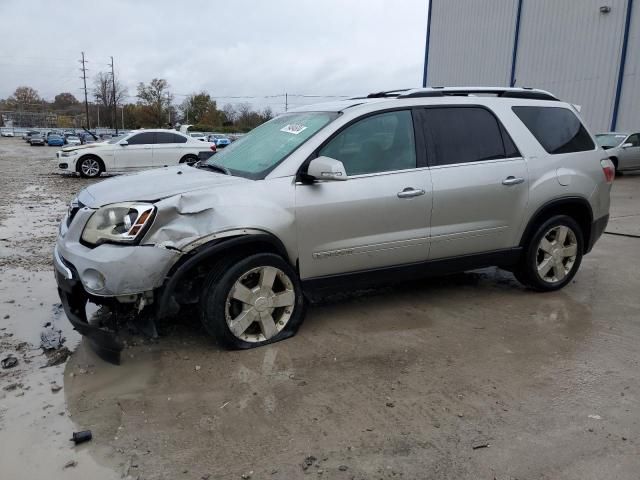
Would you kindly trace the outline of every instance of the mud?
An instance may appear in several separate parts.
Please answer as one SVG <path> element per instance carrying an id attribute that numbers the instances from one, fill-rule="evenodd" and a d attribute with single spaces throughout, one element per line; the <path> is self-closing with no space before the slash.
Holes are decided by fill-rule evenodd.
<path id="1" fill-rule="evenodd" d="M 295 338 L 263 348 L 239 352 L 221 351 L 190 315 L 160 332 L 157 342 L 132 336 L 119 367 L 103 363 L 69 327 L 59 306 L 49 260 L 58 217 L 63 214 L 67 203 L 87 181 L 52 174 L 49 159 L 56 149 L 29 147 L 17 138 L 0 140 L 0 338 L 2 354 L 13 353 L 21 361 L 17 367 L 0 371 L 0 387 L 22 383 L 11 391 L 0 390 L 0 471 L 2 478 L 142 478 L 146 479 L 285 478 L 377 479 L 382 478 L 495 479 L 561 478 L 566 479 L 637 478 L 640 469 L 638 412 L 640 343 L 640 239 L 606 234 L 584 261 L 575 281 L 561 292 L 539 295 L 522 289 L 509 274 L 493 269 L 328 298 L 310 308 L 308 318 Z M 640 225 L 640 176 L 628 175 L 615 181 L 611 231 L 634 232 Z M 74 352 L 65 365 L 42 368 L 49 360 L 40 347 L 40 332 L 48 322 L 66 338 L 64 345 Z M 73 431 L 91 429 L 94 440 L 75 447 L 69 440 Z M 54 394 L 51 381 L 65 388 Z"/>

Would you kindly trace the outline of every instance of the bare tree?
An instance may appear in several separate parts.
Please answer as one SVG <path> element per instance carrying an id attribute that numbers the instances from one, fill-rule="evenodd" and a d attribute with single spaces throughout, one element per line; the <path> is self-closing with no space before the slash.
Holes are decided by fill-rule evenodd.
<path id="1" fill-rule="evenodd" d="M 113 108 L 113 82 L 109 73 L 99 72 L 94 79 L 94 87 L 93 92 L 97 102 L 106 108 Z M 116 105 L 121 104 L 127 93 L 125 88 L 116 79 L 115 86 L 115 97 Z"/>
<path id="2" fill-rule="evenodd" d="M 223 106 L 223 107 L 222 111 L 224 115 L 224 122 L 227 123 L 232 124 L 237 120 L 238 114 L 235 108 L 232 104 L 228 103 Z"/>
<path id="3" fill-rule="evenodd" d="M 30 105 L 36 104 L 40 104 L 42 100 L 37 91 L 31 87 L 25 86 L 17 87 L 15 91 L 11 96 L 7 98 L 7 103 L 15 108 L 17 107 L 24 108 Z"/>

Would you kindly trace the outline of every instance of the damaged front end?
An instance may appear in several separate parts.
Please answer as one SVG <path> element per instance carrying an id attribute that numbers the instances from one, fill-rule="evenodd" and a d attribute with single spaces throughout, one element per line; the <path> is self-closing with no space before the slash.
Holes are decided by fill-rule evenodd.
<path id="1" fill-rule="evenodd" d="M 115 364 L 120 364 L 121 353 L 125 346 L 123 341 L 117 333 L 123 319 L 129 322 L 135 321 L 138 330 L 151 337 L 157 336 L 153 317 L 148 315 L 139 315 L 144 307 L 153 301 L 152 293 L 125 296 L 119 300 L 113 297 L 100 297 L 88 293 L 84 287 L 75 267 L 64 260 L 58 253 L 57 248 L 54 252 L 54 270 L 60 299 L 67 317 L 75 330 L 86 338 L 91 347 L 99 357 L 108 362 Z M 90 319 L 87 314 L 87 303 L 95 304 L 101 308 Z"/>
<path id="2" fill-rule="evenodd" d="M 55 273 L 58 286 L 58 292 L 66 315 L 73 327 L 82 335 L 86 337 L 93 350 L 103 359 L 108 362 L 118 364 L 120 363 L 120 354 L 124 347 L 123 342 L 117 337 L 116 333 L 97 326 L 91 325 L 88 320 L 86 312 L 86 307 L 90 298 L 84 289 L 79 279 L 73 278 L 72 271 L 68 268 L 69 276 L 65 276 L 56 268 Z"/>

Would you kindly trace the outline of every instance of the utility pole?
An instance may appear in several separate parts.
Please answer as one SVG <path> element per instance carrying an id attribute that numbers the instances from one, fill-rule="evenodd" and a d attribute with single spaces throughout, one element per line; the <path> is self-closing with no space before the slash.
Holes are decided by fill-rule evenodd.
<path id="1" fill-rule="evenodd" d="M 114 68 L 113 56 L 111 56 L 111 66 L 112 86 L 113 108 L 113 123 L 115 127 L 115 135 L 118 136 L 117 116 L 116 93 L 116 88 Z"/>
<path id="2" fill-rule="evenodd" d="M 86 62 L 84 54 L 84 52 L 81 52 L 83 58 L 79 61 L 82 65 L 82 71 L 83 75 L 81 78 L 83 79 L 84 87 L 85 107 L 86 119 L 86 123 L 87 129 L 90 129 L 89 122 L 89 115 L 88 98 L 87 94 L 86 75 L 86 68 L 85 64 Z"/>
<path id="3" fill-rule="evenodd" d="M 122 130 L 126 129 L 125 128 L 124 121 L 124 104 L 121 108 Z"/>
<path id="4" fill-rule="evenodd" d="M 170 127 L 171 125 L 171 111 L 170 98 L 170 94 L 171 93 L 167 92 L 167 100 L 168 118 L 168 123 Z"/>
<path id="5" fill-rule="evenodd" d="M 288 95 L 289 94 L 285 93 L 285 112 L 289 111 L 288 110 Z"/>

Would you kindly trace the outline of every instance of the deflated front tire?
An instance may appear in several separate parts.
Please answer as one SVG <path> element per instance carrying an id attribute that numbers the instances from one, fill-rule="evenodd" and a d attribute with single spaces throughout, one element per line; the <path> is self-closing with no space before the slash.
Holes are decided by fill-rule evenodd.
<path id="1" fill-rule="evenodd" d="M 216 265 L 206 279 L 201 301 L 202 322 L 208 332 L 226 348 L 237 349 L 251 348 L 279 341 L 294 336 L 303 320 L 305 313 L 305 303 L 300 282 L 294 269 L 278 255 L 267 253 L 260 253 L 241 259 L 229 259 Z"/>

